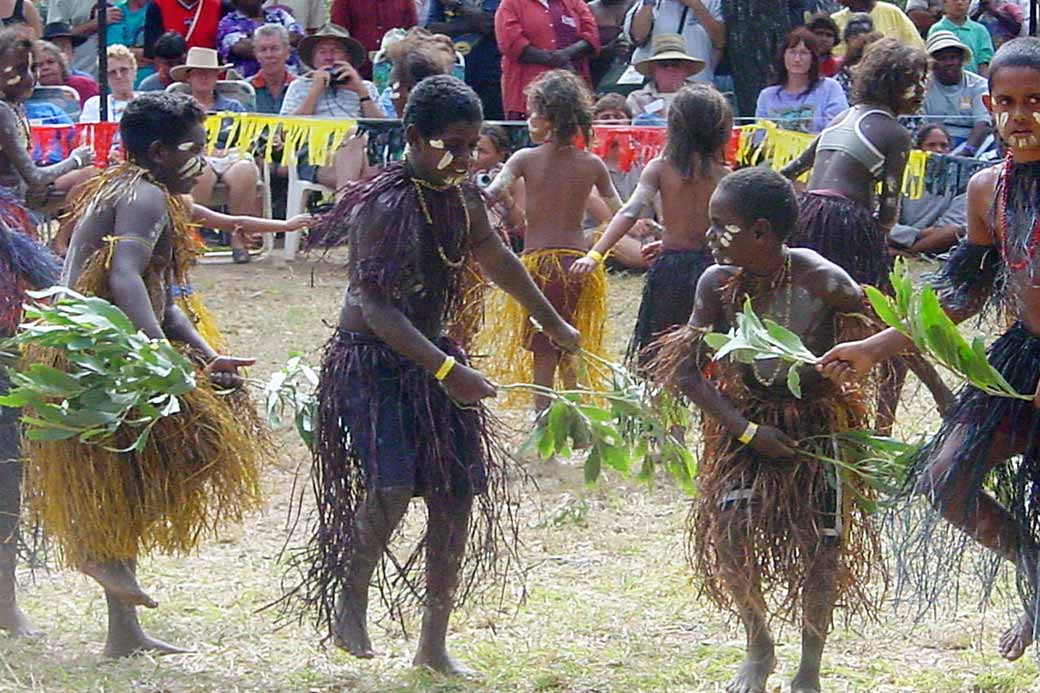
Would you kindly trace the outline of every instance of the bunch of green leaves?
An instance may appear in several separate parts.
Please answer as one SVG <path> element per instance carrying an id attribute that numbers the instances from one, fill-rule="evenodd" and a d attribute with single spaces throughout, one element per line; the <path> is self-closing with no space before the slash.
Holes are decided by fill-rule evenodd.
<path id="1" fill-rule="evenodd" d="M 854 502 L 867 513 L 874 513 L 880 505 L 900 493 L 911 462 L 921 447 L 863 429 L 826 435 L 798 440 L 798 450 L 801 455 L 821 461 L 831 466 L 834 473 L 834 480 L 841 479 L 843 488 L 851 492 Z M 873 498 L 856 490 L 862 483 L 874 491 Z M 818 452 L 826 446 L 835 452 L 834 456 Z"/>
<path id="2" fill-rule="evenodd" d="M 942 366 L 978 389 L 990 395 L 1030 400 L 1034 395 L 1018 393 L 988 361 L 985 343 L 981 337 L 975 337 L 969 345 L 943 309 L 933 289 L 927 286 L 915 287 L 906 263 L 899 258 L 890 276 L 895 296 L 887 296 L 872 286 L 865 287 L 867 297 L 880 319 L 909 338 L 922 353 L 927 353 Z"/>
<path id="3" fill-rule="evenodd" d="M 0 406 L 30 408 L 23 418 L 27 437 L 36 440 L 60 440 L 76 437 L 82 442 L 108 446 L 115 431 L 125 427 L 139 430 L 132 445 L 117 451 L 142 450 L 152 428 L 160 418 L 180 412 L 180 396 L 196 387 L 194 366 L 167 341 L 150 339 L 116 306 L 98 297 L 85 297 L 66 288 L 56 287 L 28 294 L 33 301 L 25 307 L 25 319 L 15 336 L 7 340 L 4 349 L 10 359 L 30 344 L 61 350 L 69 363 L 67 371 L 36 363 L 18 371 L 16 362 L 8 365 L 12 389 L 0 399 Z"/>
<path id="4" fill-rule="evenodd" d="M 727 334 L 711 333 L 705 336 L 705 342 L 715 350 L 714 361 L 728 357 L 743 364 L 752 364 L 757 360 L 776 359 L 790 364 L 786 379 L 787 387 L 795 397 L 801 398 L 801 385 L 798 365 L 816 365 L 818 358 L 805 347 L 798 335 L 772 320 L 759 318 L 752 307 L 751 298 L 746 297 L 742 311 L 736 315 L 735 324 Z"/>
<path id="5" fill-rule="evenodd" d="M 605 392 L 579 388 L 559 391 L 532 384 L 499 385 L 499 389 L 522 391 L 547 397 L 551 405 L 540 417 L 525 447 L 536 450 L 541 458 L 546 459 L 558 454 L 566 456 L 581 450 L 588 450 L 584 464 L 585 481 L 593 485 L 600 477 L 605 466 L 626 477 L 651 480 L 657 463 L 665 467 L 683 490 L 692 496 L 697 469 L 695 457 L 672 433 L 673 427 L 687 425 L 687 408 L 666 400 L 665 396 L 654 392 L 649 383 L 620 365 L 583 351 L 578 358 L 584 365 L 609 372 L 610 387 Z"/>
<path id="6" fill-rule="evenodd" d="M 287 419 L 291 418 L 296 431 L 308 448 L 313 449 L 317 408 L 317 401 L 315 390 L 319 381 L 317 370 L 305 362 L 305 355 L 299 352 L 291 352 L 287 363 L 272 375 L 266 383 L 261 383 L 266 401 L 265 411 L 268 424 L 274 427 L 282 425 Z"/>

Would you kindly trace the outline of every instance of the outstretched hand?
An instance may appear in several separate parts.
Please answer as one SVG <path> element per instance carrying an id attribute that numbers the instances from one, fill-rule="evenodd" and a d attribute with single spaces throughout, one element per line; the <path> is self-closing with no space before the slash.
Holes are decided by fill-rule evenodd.
<path id="1" fill-rule="evenodd" d="M 286 232 L 292 232 L 312 226 L 317 221 L 317 217 L 311 214 L 303 213 L 294 216 L 286 220 L 284 224 Z"/>
<path id="2" fill-rule="evenodd" d="M 864 377 L 877 365 L 877 359 L 864 339 L 836 345 L 822 356 L 815 367 L 819 373 L 833 381 L 840 383 L 848 379 Z"/>
<path id="3" fill-rule="evenodd" d="M 651 262 L 660 254 L 662 246 L 662 241 L 658 240 L 646 244 L 641 247 L 641 255 L 644 261 Z"/>
<path id="4" fill-rule="evenodd" d="M 480 372 L 459 363 L 454 366 L 442 383 L 452 399 L 462 404 L 471 404 L 485 398 L 497 396 L 497 392 L 493 384 Z"/>
<path id="5" fill-rule="evenodd" d="M 242 386 L 243 380 L 238 373 L 238 369 L 256 364 L 256 360 L 252 358 L 244 358 L 225 355 L 220 355 L 215 358 L 205 367 L 204 371 L 216 386 L 236 389 Z"/>
<path id="6" fill-rule="evenodd" d="M 583 276 L 592 272 L 595 270 L 599 263 L 591 258 L 587 257 L 583 257 L 573 263 L 569 269 L 570 273 L 580 276 Z"/>

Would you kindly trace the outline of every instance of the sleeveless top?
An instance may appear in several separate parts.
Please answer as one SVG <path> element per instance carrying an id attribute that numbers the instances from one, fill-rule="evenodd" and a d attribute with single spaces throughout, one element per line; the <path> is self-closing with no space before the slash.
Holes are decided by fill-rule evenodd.
<path id="1" fill-rule="evenodd" d="M 27 23 L 27 20 L 24 14 L 24 0 L 16 0 L 11 15 L 0 20 L 4 26 L 21 23 Z"/>
<path id="2" fill-rule="evenodd" d="M 875 109 L 860 111 L 852 107 L 840 121 L 822 131 L 817 142 L 817 151 L 840 151 L 849 155 L 862 164 L 872 175 L 877 176 L 881 173 L 885 162 L 885 156 L 862 132 L 861 123 L 868 115 L 881 114 L 891 118 L 891 114 L 883 110 Z"/>

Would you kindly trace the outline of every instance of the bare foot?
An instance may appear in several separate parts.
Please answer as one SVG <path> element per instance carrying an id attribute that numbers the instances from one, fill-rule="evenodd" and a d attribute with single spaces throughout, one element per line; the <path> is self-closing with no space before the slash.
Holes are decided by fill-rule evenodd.
<path id="1" fill-rule="evenodd" d="M 375 657 L 375 652 L 372 646 L 367 630 L 367 626 L 358 618 L 345 614 L 340 614 L 337 618 L 334 637 L 334 644 L 339 648 L 358 658 L 370 659 Z"/>
<path id="2" fill-rule="evenodd" d="M 127 657 L 144 652 L 160 655 L 166 655 L 186 653 L 190 651 L 148 636 L 141 634 L 122 638 L 116 638 L 110 637 L 104 650 L 104 656 L 113 659 Z"/>
<path id="3" fill-rule="evenodd" d="M 442 674 L 449 676 L 473 680 L 481 677 L 477 672 L 463 665 L 445 651 L 435 652 L 427 652 L 419 650 L 413 660 L 413 666 L 427 668 Z"/>
<path id="4" fill-rule="evenodd" d="M 40 631 L 36 630 L 31 624 L 28 619 L 15 602 L 11 601 L 9 602 L 0 602 L 0 629 L 7 631 L 12 637 L 21 638 L 31 638 L 40 636 Z"/>
<path id="5" fill-rule="evenodd" d="M 818 674 L 814 675 L 803 674 L 799 673 L 794 678 L 791 683 L 791 693 L 821 693 L 822 689 Z"/>
<path id="6" fill-rule="evenodd" d="M 726 693 L 765 693 L 765 685 L 768 678 L 774 669 L 776 664 L 775 656 L 771 653 L 761 658 L 754 658 L 749 655 L 741 666 L 736 677 L 727 685 Z"/>
<path id="7" fill-rule="evenodd" d="M 82 572 L 96 580 L 106 591 L 112 594 L 125 604 L 131 606 L 144 606 L 148 608 L 156 608 L 159 604 L 141 589 L 137 581 L 136 577 L 123 562 L 110 562 L 108 563 L 90 563 L 82 567 Z"/>
<path id="8" fill-rule="evenodd" d="M 1014 661 L 1021 657 L 1032 643 L 1034 638 L 1034 624 L 1028 614 L 1024 614 L 1017 623 L 1008 629 L 1002 636 L 999 642 L 999 651 L 1002 656 L 1009 661 Z"/>

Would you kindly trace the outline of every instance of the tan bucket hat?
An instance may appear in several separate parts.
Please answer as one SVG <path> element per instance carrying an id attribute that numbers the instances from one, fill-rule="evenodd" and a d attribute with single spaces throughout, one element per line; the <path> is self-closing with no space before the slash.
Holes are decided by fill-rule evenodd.
<path id="1" fill-rule="evenodd" d="M 359 68 L 366 62 L 367 54 L 362 44 L 357 40 L 351 37 L 347 30 L 335 24 L 327 23 L 314 34 L 306 36 L 298 43 L 298 54 L 304 65 L 313 69 L 312 57 L 314 49 L 321 40 L 330 39 L 335 39 L 341 42 L 348 54 L 351 63 L 355 68 Z"/>
<path id="2" fill-rule="evenodd" d="M 186 81 L 188 72 L 194 69 L 224 71 L 234 66 L 230 64 L 220 64 L 217 50 L 203 47 L 193 47 L 188 50 L 185 63 L 172 68 L 170 74 L 173 80 L 179 82 Z"/>
<path id="3" fill-rule="evenodd" d="M 635 69 L 645 76 L 650 77 L 651 73 L 650 69 L 652 62 L 677 60 L 682 61 L 686 64 L 687 78 L 703 70 L 706 65 L 704 61 L 693 57 L 685 52 L 685 42 L 681 35 L 673 33 L 665 33 L 653 36 L 651 56 L 634 64 Z"/>

